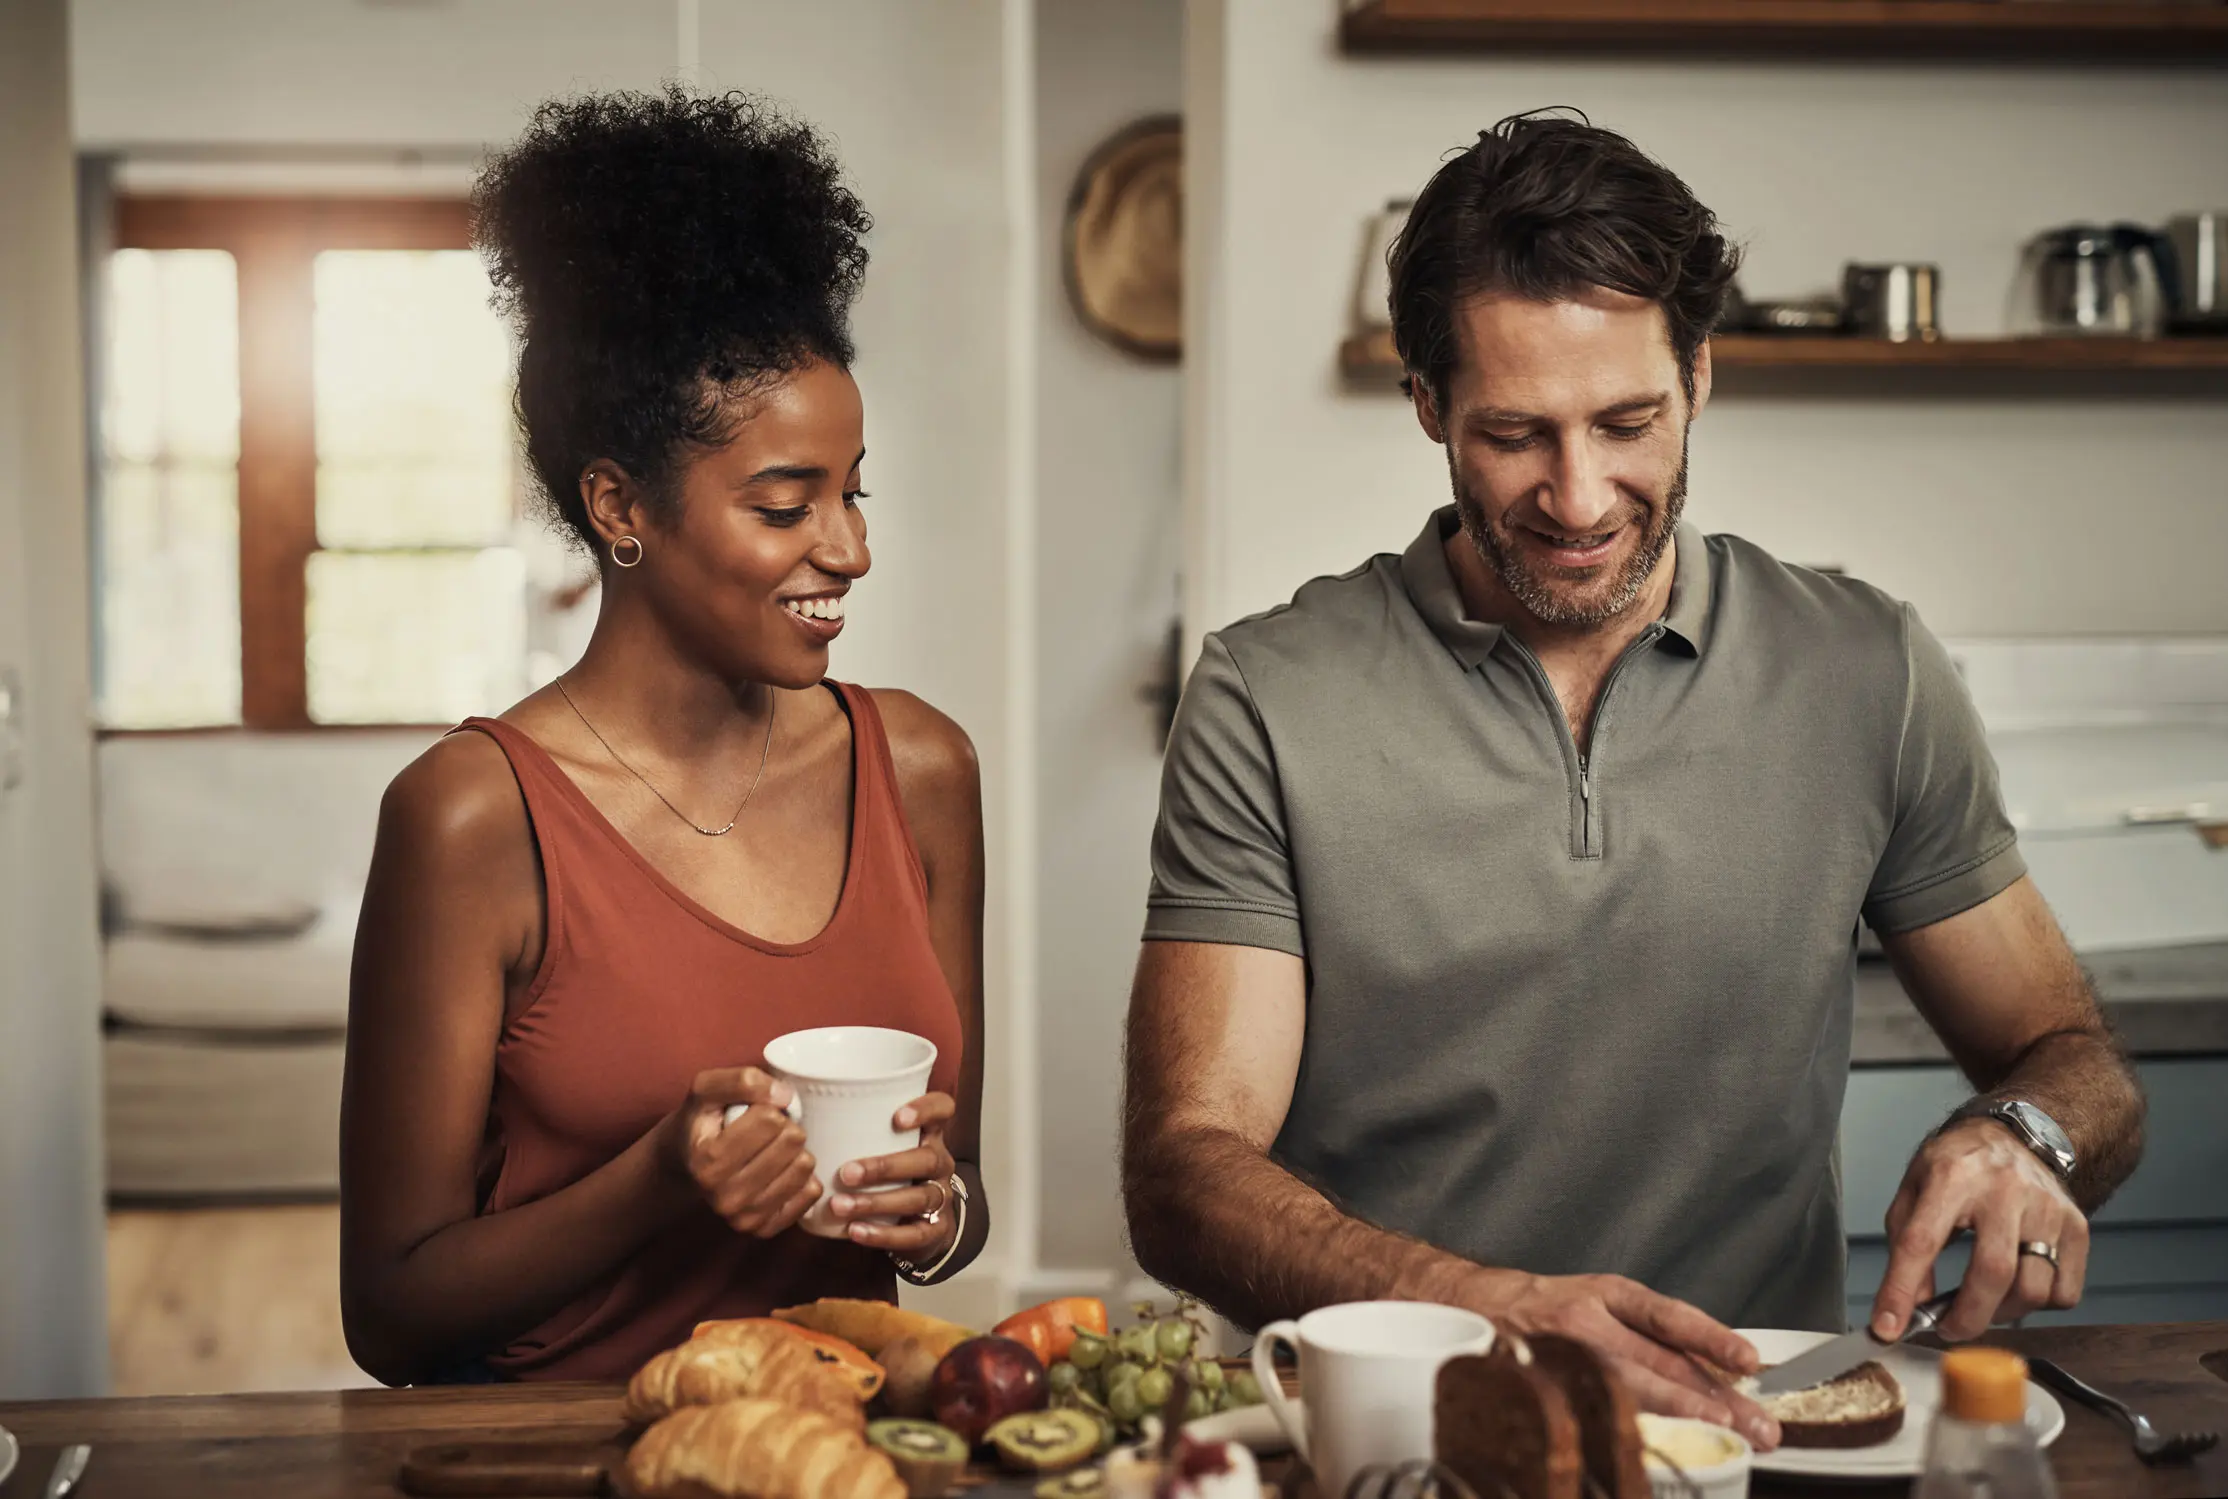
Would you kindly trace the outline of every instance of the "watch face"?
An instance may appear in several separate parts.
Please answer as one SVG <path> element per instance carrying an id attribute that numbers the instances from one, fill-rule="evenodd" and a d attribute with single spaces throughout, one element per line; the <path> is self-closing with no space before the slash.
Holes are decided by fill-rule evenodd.
<path id="1" fill-rule="evenodd" d="M 2072 1171 L 2074 1155 L 2070 1140 L 2054 1120 L 2040 1109 L 2022 1101 L 2013 1101 L 2000 1110 L 2039 1148 L 2058 1161 L 2062 1173 Z"/>

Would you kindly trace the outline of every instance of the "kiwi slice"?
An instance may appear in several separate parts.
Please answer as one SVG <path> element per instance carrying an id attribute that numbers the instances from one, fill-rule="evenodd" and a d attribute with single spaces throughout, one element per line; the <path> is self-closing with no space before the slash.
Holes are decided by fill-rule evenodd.
<path id="1" fill-rule="evenodd" d="M 1082 1411 L 1058 1409 L 1027 1413 L 1006 1418 L 990 1427 L 984 1438 L 1010 1467 L 1026 1472 L 1056 1472 L 1077 1466 L 1098 1454 L 1102 1430 L 1096 1418 Z"/>
<path id="2" fill-rule="evenodd" d="M 1078 1389 L 1063 1395 L 1055 1395 L 1051 1408 L 1078 1411 L 1092 1418 L 1099 1428 L 1100 1436 L 1094 1456 L 1102 1456 L 1113 1447 L 1119 1436 L 1117 1424 L 1109 1409 L 1085 1390 Z"/>
<path id="3" fill-rule="evenodd" d="M 1104 1470 L 1097 1467 L 1075 1469 L 1037 1484 L 1033 1499 L 1105 1499 L 1107 1488 Z"/>
<path id="4" fill-rule="evenodd" d="M 938 1499 L 951 1491 L 967 1465 L 968 1445 L 955 1431 L 934 1422 L 916 1419 L 890 1418 L 869 1422 L 866 1433 L 867 1442 L 890 1457 L 911 1499 Z"/>

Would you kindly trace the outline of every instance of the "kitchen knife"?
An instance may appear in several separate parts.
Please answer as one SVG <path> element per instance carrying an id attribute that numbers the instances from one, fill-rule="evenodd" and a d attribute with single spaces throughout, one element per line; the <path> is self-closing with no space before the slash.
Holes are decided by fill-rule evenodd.
<path id="1" fill-rule="evenodd" d="M 87 1465 L 91 1449 L 88 1444 L 72 1444 L 64 1449 L 49 1479 L 45 1492 L 45 1499 L 64 1499 L 73 1492 Z"/>
<path id="2" fill-rule="evenodd" d="M 1914 1334 L 1933 1330 L 1957 1297 L 1957 1287 L 1916 1307 L 1899 1339 L 1883 1341 L 1871 1334 L 1868 1326 L 1849 1332 L 1759 1374 L 1754 1393 L 1759 1398 L 1822 1385 L 1873 1359 Z"/>

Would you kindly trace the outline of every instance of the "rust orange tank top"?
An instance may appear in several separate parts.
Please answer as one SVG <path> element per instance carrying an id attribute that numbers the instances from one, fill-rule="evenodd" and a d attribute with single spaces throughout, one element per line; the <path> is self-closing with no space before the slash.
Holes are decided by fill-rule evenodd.
<path id="1" fill-rule="evenodd" d="M 499 1041 L 488 1138 L 497 1173 L 480 1212 L 497 1213 L 558 1191 L 612 1159 L 684 1100 L 697 1072 L 717 1066 L 763 1065 L 766 1042 L 793 1030 L 844 1023 L 893 1027 L 928 1037 L 938 1048 L 931 1089 L 954 1091 L 963 1051 L 958 1009 L 930 941 L 925 874 L 904 818 L 884 728 L 867 691 L 829 684 L 851 719 L 854 769 L 851 841 L 844 883 L 834 914 L 820 935 L 798 944 L 764 941 L 714 916 L 653 869 L 530 736 L 503 722 L 474 718 L 461 727 L 487 734 L 504 750 L 523 792 L 546 881 L 545 951 L 526 998 Z M 684 1339 L 699 1319 L 749 1316 L 823 1296 L 893 1299 L 893 1266 L 882 1252 L 793 1230 L 767 1242 L 737 1234 L 707 1209 L 696 1210 L 540 1326 L 489 1354 L 487 1364 L 509 1378 L 623 1379 L 651 1355 Z"/>

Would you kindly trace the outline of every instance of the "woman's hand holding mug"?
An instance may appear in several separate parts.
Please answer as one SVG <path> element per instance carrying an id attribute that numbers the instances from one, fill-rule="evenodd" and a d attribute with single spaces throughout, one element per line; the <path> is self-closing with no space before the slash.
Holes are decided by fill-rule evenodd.
<path id="1" fill-rule="evenodd" d="M 912 1149 L 846 1163 L 840 1168 L 827 1212 L 844 1227 L 849 1240 L 911 1260 L 932 1260 L 942 1253 L 958 1230 L 958 1216 L 950 1211 L 952 1193 L 948 1183 L 957 1171 L 945 1137 L 957 1105 L 948 1094 L 930 1093 L 903 1106 L 894 1117 L 891 1127 L 898 1132 L 920 1130 L 920 1144 Z"/>
<path id="2" fill-rule="evenodd" d="M 789 1113 L 794 1096 L 790 1085 L 754 1067 L 704 1071 L 695 1078 L 688 1100 L 664 1122 L 666 1164 L 688 1180 L 716 1214 L 738 1232 L 767 1240 L 791 1228 L 823 1193 L 803 1128 Z"/>
<path id="3" fill-rule="evenodd" d="M 948 1231 L 941 1223 L 922 1226 L 896 1222 L 899 1217 L 936 1210 L 952 1171 L 951 1155 L 941 1139 L 955 1113 L 951 1098 L 927 1091 L 937 1047 L 924 1037 L 881 1027 L 835 1026 L 788 1033 L 765 1045 L 768 1074 L 792 1091 L 786 1111 L 804 1129 L 824 1195 L 797 1220 L 805 1232 L 903 1253 L 907 1244 L 944 1241 Z M 849 1199 L 844 1213 L 833 1210 L 836 1198 Z M 898 1229 L 890 1237 L 868 1229 Z"/>

